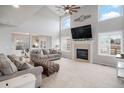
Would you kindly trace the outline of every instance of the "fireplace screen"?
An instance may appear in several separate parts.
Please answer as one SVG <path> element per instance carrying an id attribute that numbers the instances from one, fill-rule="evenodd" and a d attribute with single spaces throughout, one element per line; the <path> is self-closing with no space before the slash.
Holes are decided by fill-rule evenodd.
<path id="1" fill-rule="evenodd" d="M 88 60 L 88 49 L 77 49 L 77 58 L 82 59 Z"/>

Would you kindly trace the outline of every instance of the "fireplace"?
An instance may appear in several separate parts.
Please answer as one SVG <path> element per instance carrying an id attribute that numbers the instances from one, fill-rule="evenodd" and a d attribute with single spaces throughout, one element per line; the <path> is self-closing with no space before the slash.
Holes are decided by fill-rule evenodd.
<path id="1" fill-rule="evenodd" d="M 83 59 L 88 60 L 88 49 L 77 49 L 76 53 L 77 51 L 77 58 L 79 59 Z"/>

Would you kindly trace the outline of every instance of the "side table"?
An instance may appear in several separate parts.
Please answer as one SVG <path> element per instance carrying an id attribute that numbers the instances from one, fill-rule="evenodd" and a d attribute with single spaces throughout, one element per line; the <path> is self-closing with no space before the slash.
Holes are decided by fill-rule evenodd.
<path id="1" fill-rule="evenodd" d="M 118 78 L 124 78 L 124 59 L 118 58 L 116 58 L 117 65 L 116 66 L 116 73 Z"/>

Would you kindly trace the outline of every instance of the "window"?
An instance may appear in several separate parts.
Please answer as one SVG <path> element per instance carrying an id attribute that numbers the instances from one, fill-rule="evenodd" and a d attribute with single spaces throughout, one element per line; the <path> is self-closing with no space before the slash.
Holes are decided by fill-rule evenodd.
<path id="1" fill-rule="evenodd" d="M 98 37 L 99 39 L 98 38 L 99 42 L 98 40 L 99 55 L 114 56 L 112 55 L 120 54 L 122 50 L 122 32 L 109 32 L 107 33 L 99 33 Z"/>
<path id="2" fill-rule="evenodd" d="M 123 14 L 123 7 L 119 5 L 101 5 L 103 6 L 99 6 L 99 21 L 103 21 L 109 19 L 122 16 Z"/>
<path id="3" fill-rule="evenodd" d="M 63 20 L 63 28 L 65 29 L 69 29 L 70 27 L 70 17 L 68 16 L 66 17 L 64 17 Z"/>
<path id="4" fill-rule="evenodd" d="M 12 38 L 13 46 L 14 50 L 23 50 L 30 49 L 30 39 L 29 38 L 30 34 L 28 33 L 12 33 Z"/>
<path id="5" fill-rule="evenodd" d="M 67 36 L 66 37 L 62 37 L 62 50 L 65 52 L 70 52 L 71 50 L 71 38 Z"/>

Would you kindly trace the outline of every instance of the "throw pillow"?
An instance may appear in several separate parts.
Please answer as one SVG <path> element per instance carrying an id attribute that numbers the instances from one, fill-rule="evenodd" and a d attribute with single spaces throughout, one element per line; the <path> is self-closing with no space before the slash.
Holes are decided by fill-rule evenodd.
<path id="1" fill-rule="evenodd" d="M 0 70 L 4 75 L 11 74 L 17 71 L 17 68 L 14 64 L 14 63 L 9 60 L 9 58 L 8 58 L 3 54 L 1 52 L 0 57 Z"/>
<path id="2" fill-rule="evenodd" d="M 53 50 L 53 49 L 49 49 L 50 53 L 51 55 Z"/>
<path id="3" fill-rule="evenodd" d="M 46 49 L 42 49 L 44 55 L 47 55 L 48 53 Z"/>
<path id="4" fill-rule="evenodd" d="M 43 56 L 44 54 L 42 50 L 41 51 L 41 55 L 39 56 Z"/>
<path id="5" fill-rule="evenodd" d="M 24 63 L 21 67 L 20 70 L 31 69 L 32 69 L 35 67 L 33 66 L 32 65 L 28 63 Z"/>
<path id="6" fill-rule="evenodd" d="M 49 53 L 50 55 L 50 50 L 49 49 L 46 50 L 48 55 Z"/>
<path id="7" fill-rule="evenodd" d="M 31 54 L 42 55 L 43 55 L 43 52 L 39 49 L 33 49 L 31 52 Z"/>
<path id="8" fill-rule="evenodd" d="M 8 58 L 14 63 L 16 63 L 17 59 L 19 62 L 19 58 L 15 55 L 13 54 L 11 55 L 7 55 Z"/>
<path id="9" fill-rule="evenodd" d="M 59 52 L 57 50 L 53 50 L 52 52 L 53 54 L 57 54 Z"/>
<path id="10" fill-rule="evenodd" d="M 18 70 L 20 70 L 22 65 L 25 63 L 23 62 L 18 60 L 18 58 L 14 55 L 8 55 L 7 57 L 15 64 Z"/>

